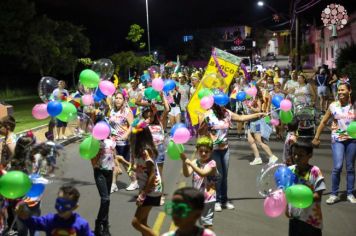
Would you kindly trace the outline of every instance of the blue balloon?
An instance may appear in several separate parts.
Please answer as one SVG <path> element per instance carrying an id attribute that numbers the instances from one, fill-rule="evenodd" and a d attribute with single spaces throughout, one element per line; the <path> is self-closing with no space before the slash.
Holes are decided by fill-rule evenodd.
<path id="1" fill-rule="evenodd" d="M 218 105 L 223 106 L 227 104 L 228 104 L 229 100 L 229 98 L 227 94 L 221 93 L 220 94 L 214 95 L 214 102 Z"/>
<path id="2" fill-rule="evenodd" d="M 170 136 L 173 137 L 175 132 L 178 128 L 182 128 L 182 127 L 186 128 L 186 125 L 183 123 L 177 123 L 174 125 L 173 126 L 170 131 Z"/>
<path id="3" fill-rule="evenodd" d="M 174 89 L 175 89 L 176 85 L 175 81 L 173 80 L 165 80 L 164 83 L 163 91 L 166 92 L 168 92 Z"/>
<path id="4" fill-rule="evenodd" d="M 241 102 L 245 100 L 246 98 L 246 92 L 242 91 L 238 92 L 236 96 L 236 100 L 240 101 Z"/>
<path id="5" fill-rule="evenodd" d="M 285 189 L 291 186 L 296 183 L 297 179 L 295 174 L 289 168 L 285 166 L 282 166 L 278 168 L 274 174 L 274 176 L 275 182 L 278 188 Z"/>
<path id="6" fill-rule="evenodd" d="M 32 184 L 32 186 L 28 193 L 27 192 L 26 196 L 31 197 L 37 197 L 43 194 L 44 190 L 45 190 L 45 186 L 44 184 L 36 183 L 34 184 Z"/>
<path id="7" fill-rule="evenodd" d="M 284 99 L 283 97 L 279 95 L 275 95 L 275 97 L 274 95 L 272 99 L 272 103 L 276 108 L 280 108 L 280 104 L 283 99 Z"/>
<path id="8" fill-rule="evenodd" d="M 106 95 L 103 94 L 99 88 L 98 87 L 95 91 L 94 95 L 93 96 L 95 102 L 98 102 L 107 97 L 106 96 Z"/>
<path id="9" fill-rule="evenodd" d="M 57 101 L 52 101 L 47 104 L 47 111 L 50 116 L 54 117 L 60 114 L 61 113 L 63 108 L 61 102 Z"/>

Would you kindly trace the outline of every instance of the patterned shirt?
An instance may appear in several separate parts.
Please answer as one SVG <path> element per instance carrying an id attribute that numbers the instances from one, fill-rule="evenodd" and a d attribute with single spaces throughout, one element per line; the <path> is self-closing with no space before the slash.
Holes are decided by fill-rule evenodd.
<path id="1" fill-rule="evenodd" d="M 120 146 L 124 146 L 128 144 L 128 138 L 124 139 L 123 137 L 130 127 L 129 123 L 127 119 L 131 112 L 132 115 L 132 110 L 126 107 L 123 109 L 118 110 L 120 111 L 116 111 L 112 110 L 110 114 L 109 123 L 112 129 L 111 128 L 111 133 L 113 138 L 116 142 L 116 145 Z"/>
<path id="2" fill-rule="evenodd" d="M 355 120 L 356 120 L 356 111 L 351 104 L 345 105 L 347 106 L 342 107 L 339 101 L 334 101 L 336 102 L 331 103 L 329 107 L 331 113 L 333 117 L 333 121 L 331 126 L 332 132 L 331 131 L 332 142 L 336 141 L 341 142 L 347 140 L 352 139 L 347 133 L 347 128 L 350 123 Z"/>
<path id="3" fill-rule="evenodd" d="M 215 202 L 216 200 L 216 186 L 218 174 L 210 175 L 205 177 L 201 177 L 199 174 L 193 171 L 192 177 L 192 181 L 193 187 L 204 193 L 205 201 L 205 203 L 211 202 Z M 207 163 L 202 163 L 198 160 L 195 161 L 196 166 L 203 170 L 209 167 L 211 168 L 215 168 L 216 170 L 216 162 L 213 160 L 211 160 Z"/>
<path id="4" fill-rule="evenodd" d="M 322 228 L 322 218 L 321 203 L 314 201 L 310 207 L 302 209 L 296 208 L 289 206 L 289 212 L 293 218 L 300 220 L 309 224 L 316 228 Z M 301 184 L 306 185 L 311 187 L 313 192 L 324 191 L 326 187 L 323 176 L 320 169 L 316 166 L 311 166 L 310 170 L 303 176 L 299 175 L 296 171 L 296 164 L 289 167 L 292 171 L 297 177 L 297 184 Z"/>
<path id="5" fill-rule="evenodd" d="M 164 131 L 161 125 L 149 125 L 149 128 L 153 138 L 154 143 L 156 147 L 161 144 L 163 144 L 165 136 L 164 135 Z"/>
<path id="6" fill-rule="evenodd" d="M 219 149 L 220 144 L 227 144 L 227 140 L 228 130 L 231 124 L 231 116 L 230 112 L 227 111 L 225 114 L 225 118 L 221 120 L 219 120 L 212 110 L 211 112 L 206 115 L 206 117 L 208 120 L 208 124 L 211 129 L 211 136 L 213 140 L 214 148 L 214 150 Z"/>
<path id="7" fill-rule="evenodd" d="M 92 163 L 94 167 L 95 168 L 99 168 L 105 170 L 113 170 L 114 166 L 115 150 L 116 145 L 115 141 L 114 141 L 110 139 L 106 139 L 101 142 L 101 148 L 96 158 L 92 159 Z"/>
<path id="8" fill-rule="evenodd" d="M 147 171 L 147 162 L 151 162 L 154 167 L 155 177 L 154 185 L 152 187 L 147 194 L 145 195 L 154 197 L 161 196 L 162 194 L 162 184 L 161 177 L 159 173 L 157 165 L 152 158 L 148 157 L 148 156 L 144 154 L 139 158 L 135 158 L 136 168 L 136 176 L 140 190 L 142 190 L 146 187 L 147 181 L 149 177 L 149 173 Z"/>

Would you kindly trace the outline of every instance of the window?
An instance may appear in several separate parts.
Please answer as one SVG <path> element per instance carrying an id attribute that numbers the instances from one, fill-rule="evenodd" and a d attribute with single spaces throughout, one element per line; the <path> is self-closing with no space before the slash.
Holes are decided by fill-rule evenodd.
<path id="1" fill-rule="evenodd" d="M 331 48 L 331 58 L 334 58 L 334 46 L 331 46 L 330 50 Z"/>
<path id="2" fill-rule="evenodd" d="M 326 47 L 325 50 L 325 55 L 327 61 L 328 59 L 328 47 Z"/>
<path id="3" fill-rule="evenodd" d="M 187 35 L 183 36 L 183 42 L 187 42 L 193 40 L 193 35 Z"/>

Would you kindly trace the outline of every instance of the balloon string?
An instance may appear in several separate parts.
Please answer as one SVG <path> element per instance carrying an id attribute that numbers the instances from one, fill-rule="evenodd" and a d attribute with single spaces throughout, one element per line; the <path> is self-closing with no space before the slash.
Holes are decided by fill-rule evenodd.
<path id="1" fill-rule="evenodd" d="M 281 109 L 279 108 L 277 109 L 271 110 L 271 111 L 267 113 L 267 115 L 271 114 L 273 112 L 279 111 Z"/>
<path id="2" fill-rule="evenodd" d="M 220 64 L 217 59 L 215 47 L 212 52 L 212 56 L 217 67 L 219 72 L 221 75 L 221 76 L 225 78 L 226 77 L 227 77 L 226 73 L 223 71 L 220 65 Z"/>

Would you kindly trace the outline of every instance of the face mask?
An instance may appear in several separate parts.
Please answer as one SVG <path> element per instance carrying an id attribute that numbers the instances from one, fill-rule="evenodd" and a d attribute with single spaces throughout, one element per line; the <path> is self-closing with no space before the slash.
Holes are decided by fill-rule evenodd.
<path id="1" fill-rule="evenodd" d="M 165 213 L 168 215 L 173 216 L 173 215 L 179 218 L 187 218 L 192 209 L 188 204 L 184 203 L 181 203 L 169 202 L 165 204 Z"/>
<path id="2" fill-rule="evenodd" d="M 77 202 L 67 199 L 63 198 L 59 198 L 59 196 L 56 200 L 55 208 L 59 213 L 71 210 L 76 206 Z"/>

